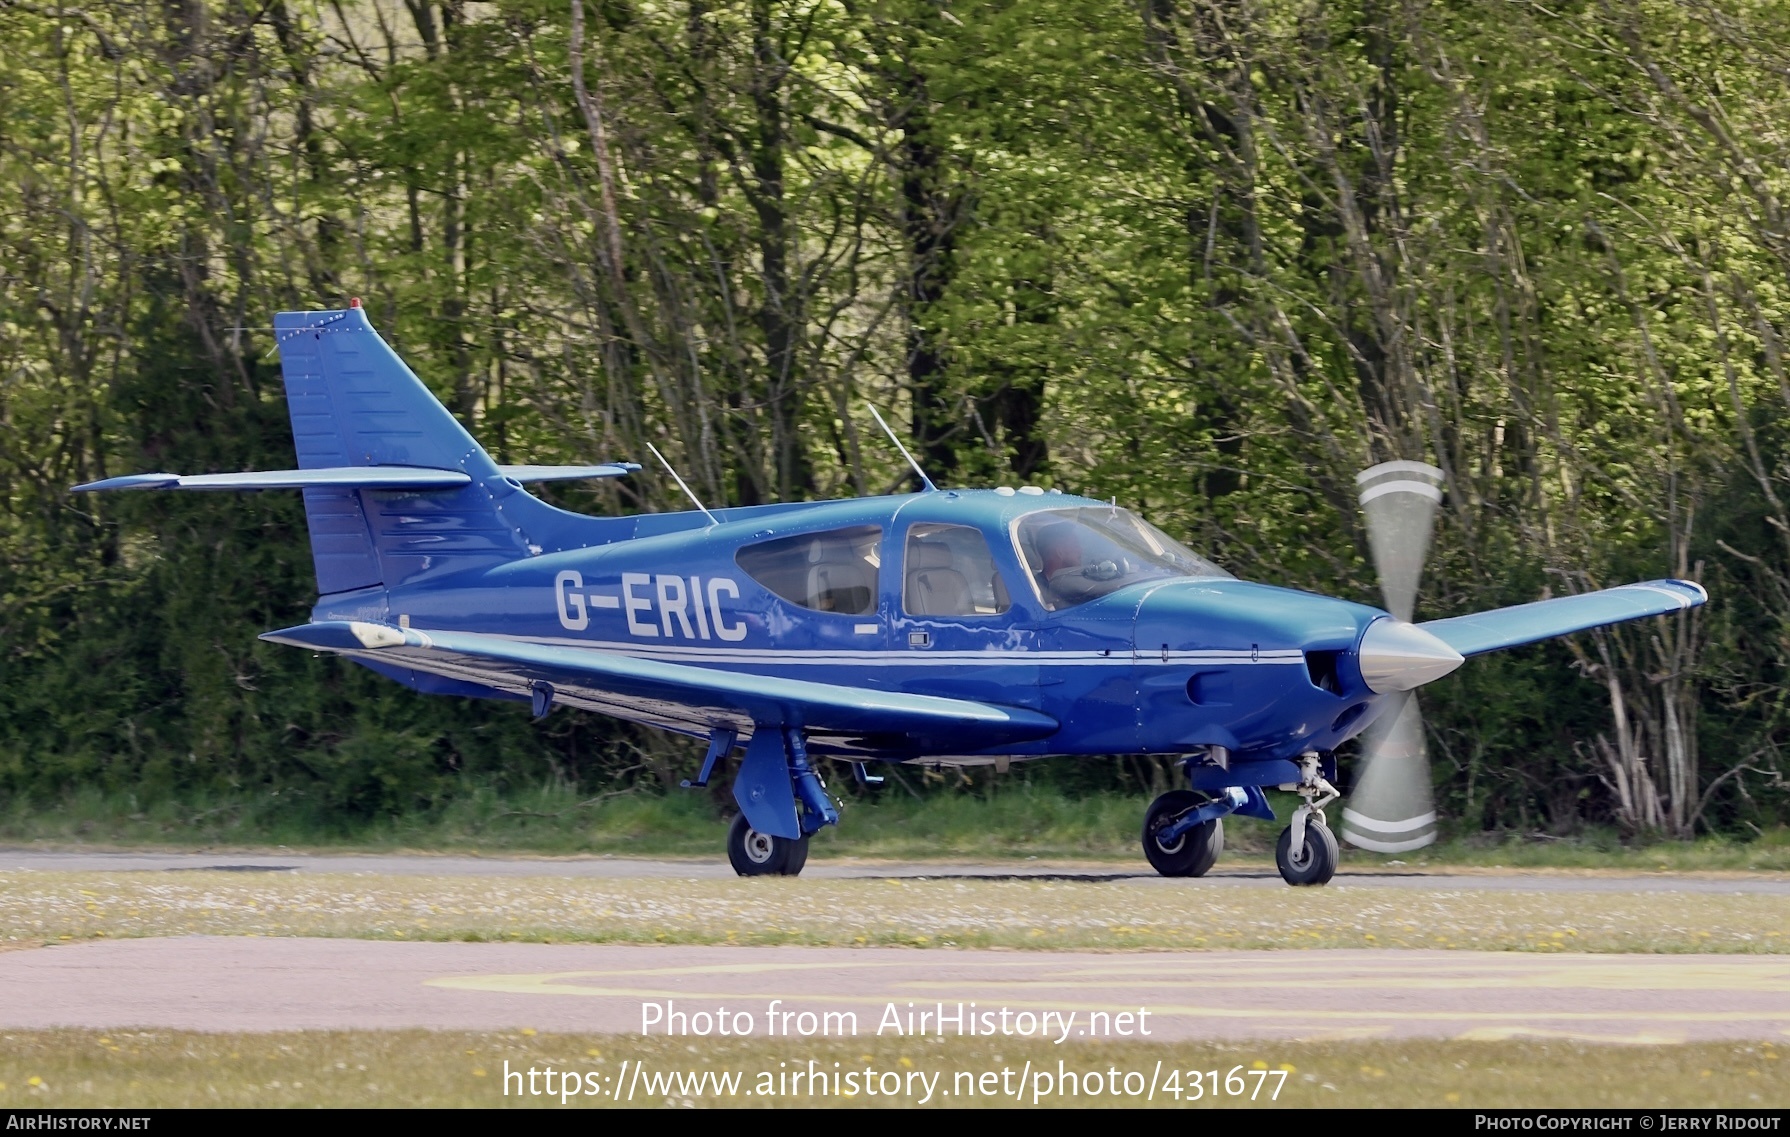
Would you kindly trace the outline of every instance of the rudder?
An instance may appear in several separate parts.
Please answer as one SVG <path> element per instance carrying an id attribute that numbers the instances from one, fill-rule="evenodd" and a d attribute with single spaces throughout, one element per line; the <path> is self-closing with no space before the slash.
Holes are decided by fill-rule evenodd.
<path id="1" fill-rule="evenodd" d="M 325 595 L 381 586 L 394 587 L 428 576 L 482 567 L 527 555 L 526 542 L 517 527 L 503 518 L 497 499 L 515 492 L 491 458 L 372 327 L 359 305 L 342 310 L 278 313 L 275 328 L 299 468 L 306 469 L 370 466 L 404 466 L 464 471 L 473 481 L 460 490 L 424 492 L 339 488 L 307 488 L 303 491 L 319 593 Z"/>

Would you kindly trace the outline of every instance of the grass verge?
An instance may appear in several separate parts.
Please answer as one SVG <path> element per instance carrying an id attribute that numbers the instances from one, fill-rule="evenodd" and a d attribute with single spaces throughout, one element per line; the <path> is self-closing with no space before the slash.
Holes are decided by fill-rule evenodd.
<path id="1" fill-rule="evenodd" d="M 16 798 L 0 806 L 0 843 L 45 846 L 288 848 L 379 851 L 410 849 L 465 852 L 719 857 L 726 830 L 712 796 L 693 792 L 662 794 L 648 790 L 592 799 L 566 786 L 552 785 L 509 794 L 478 786 L 434 809 L 396 817 L 320 822 L 298 805 L 271 795 L 187 801 L 168 799 L 143 807 L 133 797 L 84 791 L 48 803 Z M 1076 859 L 1138 862 L 1137 831 L 1149 798 L 1123 794 L 1068 795 L 1050 786 L 1021 782 L 977 794 L 936 789 L 914 797 L 891 782 L 875 799 L 847 799 L 842 826 L 815 835 L 812 856 L 918 860 Z M 1590 868 L 1635 871 L 1790 871 L 1790 829 L 1779 827 L 1747 842 L 1711 836 L 1693 842 L 1627 842 L 1608 829 L 1561 837 L 1504 833 L 1458 834 L 1416 854 L 1392 858 L 1344 847 L 1345 864 L 1356 866 L 1468 866 L 1488 868 Z M 1232 817 L 1226 820 L 1226 860 L 1267 861 L 1283 823 Z M 1287 795 L 1271 795 L 1283 820 L 1296 802 Z"/>
<path id="2" fill-rule="evenodd" d="M 1774 1044 L 1719 1043 L 1624 1047 L 1555 1041 L 1498 1042 L 1386 1041 L 1215 1043 L 992 1043 L 983 1039 L 707 1040 L 468 1032 L 299 1032 L 256 1034 L 55 1030 L 0 1035 L 0 1108 L 387 1106 L 405 1107 L 754 1105 L 839 1106 L 1233 1106 L 1257 1108 L 1330 1106 L 1771 1108 L 1790 1103 L 1790 1072 Z M 566 1097 L 523 1094 L 524 1079 L 504 1078 L 511 1071 L 551 1070 L 601 1094 Z M 812 1070 L 858 1075 L 856 1095 L 815 1094 L 786 1080 L 790 1069 Z M 738 1073 L 737 1091 L 716 1093 L 715 1076 Z M 666 1076 L 708 1074 L 699 1090 Z M 867 1073 L 895 1093 L 863 1093 Z M 1078 1074 L 1071 1094 L 1062 1072 Z"/>
<path id="3" fill-rule="evenodd" d="M 0 942 L 208 934 L 484 941 L 861 945 L 1046 949 L 1222 949 L 1394 947 L 1524 951 L 1790 953 L 1782 896 L 1746 893 L 1437 891 L 1333 886 L 1323 889 L 1242 888 L 1201 882 L 929 879 L 739 879 L 438 877 L 220 872 L 136 873 L 0 873 Z"/>

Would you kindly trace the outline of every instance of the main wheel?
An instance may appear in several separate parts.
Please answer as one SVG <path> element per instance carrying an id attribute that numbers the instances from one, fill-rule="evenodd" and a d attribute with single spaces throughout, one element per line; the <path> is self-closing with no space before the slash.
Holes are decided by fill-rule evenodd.
<path id="1" fill-rule="evenodd" d="M 742 876 L 786 874 L 792 846 L 800 846 L 800 860 L 806 860 L 806 840 L 792 841 L 759 832 L 751 828 L 744 815 L 737 815 L 730 828 L 727 843 L 729 861 L 737 873 Z M 801 870 L 799 862 L 795 871 Z"/>
<path id="2" fill-rule="evenodd" d="M 781 873 L 787 876 L 796 876 L 801 873 L 807 859 L 809 850 L 809 835 L 805 835 L 798 840 L 784 842 L 787 847 L 787 855 Z"/>
<path id="3" fill-rule="evenodd" d="M 1323 885 L 1333 878 L 1339 858 L 1338 842 L 1328 827 L 1314 816 L 1308 820 L 1300 857 L 1296 861 L 1290 855 L 1292 831 L 1290 827 L 1281 833 L 1276 850 L 1276 862 L 1283 879 L 1293 886 Z"/>
<path id="4" fill-rule="evenodd" d="M 1159 874 L 1172 877 L 1200 876 L 1206 873 L 1218 859 L 1223 847 L 1222 819 L 1216 818 L 1200 823 L 1165 845 L 1156 834 L 1190 811 L 1206 803 L 1205 796 L 1190 790 L 1175 790 L 1159 796 L 1147 810 L 1143 828 L 1142 843 L 1146 859 Z"/>

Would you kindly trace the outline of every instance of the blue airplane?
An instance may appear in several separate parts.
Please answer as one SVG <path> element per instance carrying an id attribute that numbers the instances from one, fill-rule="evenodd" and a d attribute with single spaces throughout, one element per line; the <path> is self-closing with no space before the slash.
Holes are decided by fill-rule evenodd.
<path id="1" fill-rule="evenodd" d="M 1188 783 L 1149 806 L 1142 836 L 1147 861 L 1165 876 L 1202 875 L 1218 858 L 1225 814 L 1274 819 L 1266 787 L 1300 796 L 1276 855 L 1289 884 L 1323 884 L 1335 872 L 1339 849 L 1323 809 L 1338 798 L 1334 751 L 1419 686 L 1453 672 L 1467 657 L 1616 622 L 1680 611 L 1706 602 L 1699 584 L 1668 579 L 1422 623 L 1366 605 L 1237 579 L 1134 514 L 1111 503 L 1029 487 L 940 491 L 916 467 L 923 493 L 617 517 L 582 516 L 550 506 L 525 490 L 529 482 L 626 476 L 638 465 L 499 466 L 379 336 L 356 300 L 345 310 L 279 313 L 275 325 L 299 470 L 192 475 L 139 473 L 74 489 L 303 490 L 319 596 L 309 623 L 263 634 L 263 640 L 340 655 L 421 693 L 527 701 L 539 717 L 564 704 L 708 740 L 697 787 L 736 749 L 744 750 L 732 788 L 740 810 L 727 839 L 728 858 L 741 875 L 800 873 L 812 834 L 840 818 L 816 758 L 843 759 L 864 780 L 866 762 L 990 764 L 1051 756 L 1167 755 L 1181 757 Z M 1426 545 L 1440 471 L 1395 462 L 1365 474 L 1364 499 L 1416 508 L 1371 521 L 1371 532 Z M 1389 842 L 1427 820 L 1361 817 Z"/>

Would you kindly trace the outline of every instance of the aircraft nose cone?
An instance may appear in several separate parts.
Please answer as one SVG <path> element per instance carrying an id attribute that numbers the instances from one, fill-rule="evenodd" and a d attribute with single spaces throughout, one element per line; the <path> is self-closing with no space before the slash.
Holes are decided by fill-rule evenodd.
<path id="1" fill-rule="evenodd" d="M 1369 688 L 1380 694 L 1408 691 L 1450 674 L 1464 663 L 1464 657 L 1434 635 L 1413 624 L 1388 618 L 1375 621 L 1363 635 L 1358 648 L 1358 657 L 1361 673 Z"/>

